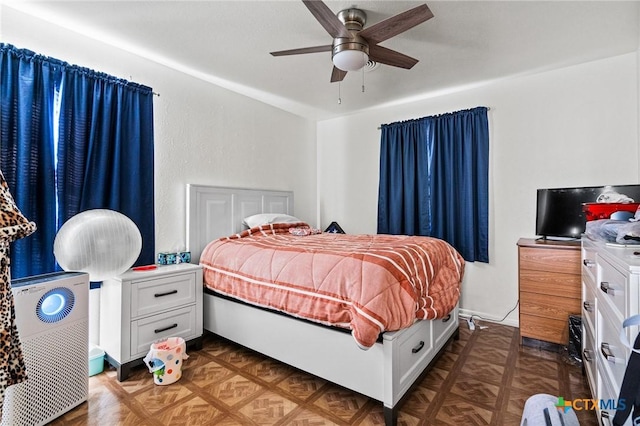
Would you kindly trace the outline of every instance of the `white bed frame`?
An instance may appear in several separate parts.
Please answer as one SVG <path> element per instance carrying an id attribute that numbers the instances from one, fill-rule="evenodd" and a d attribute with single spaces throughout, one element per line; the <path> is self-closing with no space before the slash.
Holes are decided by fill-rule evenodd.
<path id="1" fill-rule="evenodd" d="M 385 425 L 396 426 L 399 404 L 408 391 L 429 369 L 450 339 L 458 337 L 458 306 L 446 319 L 419 321 L 409 328 L 394 332 L 383 332 L 382 339 L 367 351 L 359 349 L 351 335 L 345 332 L 204 293 L 204 329 L 285 363 L 382 402 L 384 406 Z M 293 214 L 293 193 L 288 191 L 254 190 L 196 185 L 189 184 L 187 188 L 187 248 L 191 251 L 193 261 L 197 263 L 206 244 L 214 239 L 242 231 L 242 218 L 257 213 L 280 213 Z"/>

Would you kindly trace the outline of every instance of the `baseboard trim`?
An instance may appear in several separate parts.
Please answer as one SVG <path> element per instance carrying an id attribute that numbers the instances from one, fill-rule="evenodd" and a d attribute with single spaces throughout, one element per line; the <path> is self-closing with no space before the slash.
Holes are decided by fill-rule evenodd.
<path id="1" fill-rule="evenodd" d="M 491 322 L 514 327 L 519 329 L 519 322 L 517 318 L 510 318 L 508 317 L 504 320 L 500 322 L 501 318 L 496 318 L 488 314 L 471 310 L 460 308 L 459 313 L 459 317 L 466 319 L 472 316 L 479 317 L 481 317 L 481 321 Z"/>

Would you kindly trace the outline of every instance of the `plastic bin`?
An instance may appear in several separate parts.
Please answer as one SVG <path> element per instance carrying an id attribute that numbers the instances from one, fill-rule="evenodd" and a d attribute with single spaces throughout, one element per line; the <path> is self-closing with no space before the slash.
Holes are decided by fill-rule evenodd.
<path id="1" fill-rule="evenodd" d="M 186 351 L 186 344 L 183 338 L 177 337 L 171 337 L 154 342 L 151 344 L 149 353 L 145 356 L 144 361 L 153 376 L 155 385 L 167 385 L 175 382 L 180 379 L 183 361 L 188 358 Z"/>
<path id="2" fill-rule="evenodd" d="M 102 372 L 104 368 L 104 362 L 105 352 L 97 346 L 91 346 L 89 349 L 89 376 L 93 376 Z"/>

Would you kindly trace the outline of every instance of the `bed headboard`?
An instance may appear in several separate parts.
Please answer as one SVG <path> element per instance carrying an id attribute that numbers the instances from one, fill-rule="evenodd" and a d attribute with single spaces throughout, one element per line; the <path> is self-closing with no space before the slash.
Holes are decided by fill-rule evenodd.
<path id="1" fill-rule="evenodd" d="M 187 184 L 187 193 L 186 208 L 187 213 L 186 246 L 191 253 L 192 263 L 198 263 L 204 247 L 212 240 L 237 233 L 243 230 L 242 220 L 248 216 L 260 213 L 281 213 L 293 215 L 293 191 L 259 190 Z"/>

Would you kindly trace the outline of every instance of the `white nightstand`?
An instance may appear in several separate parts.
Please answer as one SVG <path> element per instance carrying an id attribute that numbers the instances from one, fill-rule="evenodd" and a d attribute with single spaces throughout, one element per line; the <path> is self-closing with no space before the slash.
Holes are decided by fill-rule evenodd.
<path id="1" fill-rule="evenodd" d="M 126 380 L 132 366 L 142 364 L 142 359 L 148 352 L 152 343 L 157 340 L 168 337 L 183 337 L 191 347 L 201 348 L 203 331 L 203 295 L 202 266 L 185 263 L 183 264 L 160 266 L 153 270 L 141 271 L 130 270 L 117 277 L 104 281 L 101 288 L 100 303 L 100 331 L 99 346 L 106 352 L 108 362 L 117 368 L 118 381 Z"/>

